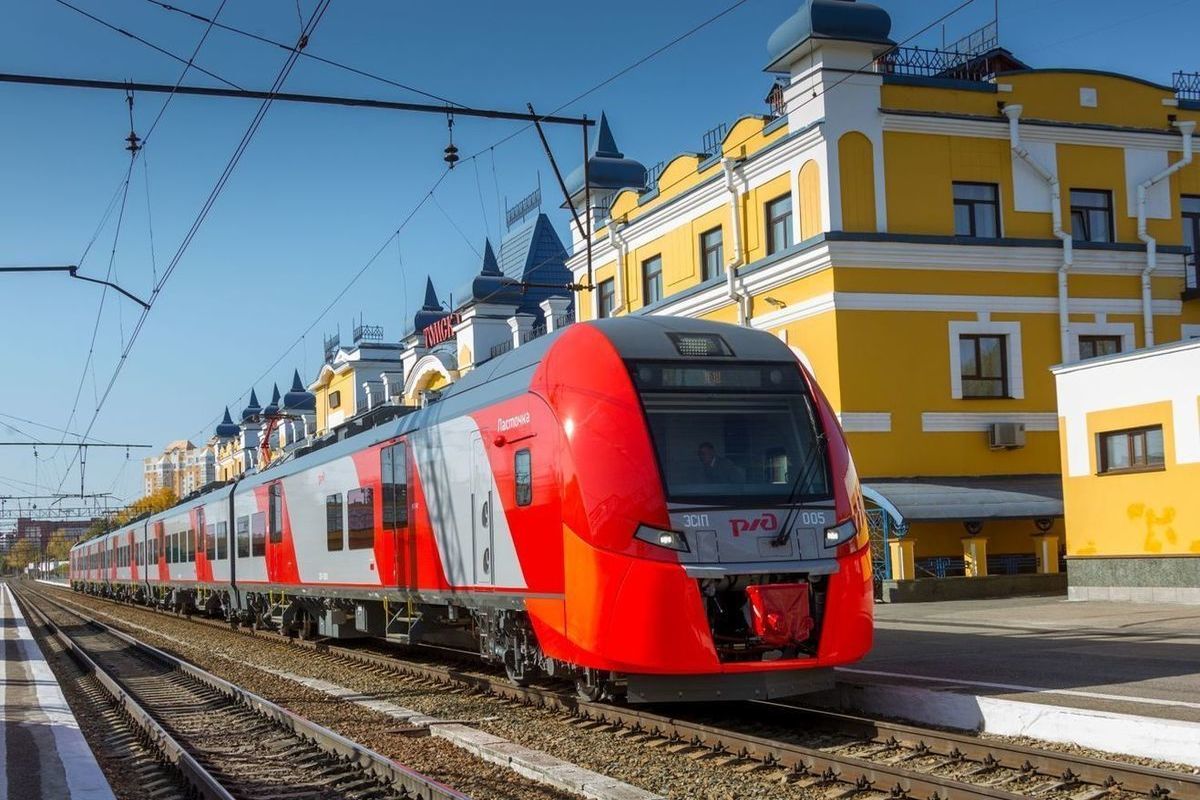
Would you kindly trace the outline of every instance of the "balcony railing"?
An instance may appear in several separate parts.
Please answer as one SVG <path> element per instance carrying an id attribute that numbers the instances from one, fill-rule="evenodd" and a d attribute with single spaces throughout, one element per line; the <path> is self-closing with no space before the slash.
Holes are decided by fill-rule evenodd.
<path id="1" fill-rule="evenodd" d="M 514 349 L 514 343 L 510 338 L 491 347 L 489 355 L 492 359 L 499 356 Z"/>
<path id="2" fill-rule="evenodd" d="M 1200 72 L 1190 72 L 1178 71 L 1173 74 L 1173 86 L 1177 99 L 1181 100 L 1200 101 Z"/>
<path id="3" fill-rule="evenodd" d="M 979 82 L 988 81 L 997 71 L 996 58 L 975 52 L 967 51 L 930 49 L 918 47 L 898 47 L 884 54 L 875 62 L 876 70 L 886 75 L 939 78 Z"/>

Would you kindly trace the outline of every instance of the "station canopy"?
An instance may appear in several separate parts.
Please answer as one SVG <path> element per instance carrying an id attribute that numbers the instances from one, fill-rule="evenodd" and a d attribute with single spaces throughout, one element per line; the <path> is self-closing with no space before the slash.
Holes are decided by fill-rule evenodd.
<path id="1" fill-rule="evenodd" d="M 864 493 L 870 499 L 882 498 L 884 507 L 890 505 L 901 516 L 904 522 L 931 521 L 1021 519 L 1059 517 L 1063 516 L 1062 483 L 1059 474 L 1002 476 L 889 478 L 864 481 Z"/>

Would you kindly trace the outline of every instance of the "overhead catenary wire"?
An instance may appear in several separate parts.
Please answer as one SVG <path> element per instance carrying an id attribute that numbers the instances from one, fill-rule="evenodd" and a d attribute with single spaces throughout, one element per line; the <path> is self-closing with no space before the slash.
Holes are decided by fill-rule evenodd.
<path id="1" fill-rule="evenodd" d="M 125 178 L 118 186 L 101 221 L 77 264 L 81 267 L 116 205 L 118 196 L 123 197 L 127 194 L 129 175 L 137 159 L 144 155 L 147 144 L 169 107 L 174 96 L 174 93 L 168 95 L 159 109 L 151 125 L 141 140 L 140 147 L 132 151 L 130 164 Z M 82 370 L 70 413 L 64 427 L 68 429 L 75 420 L 80 395 L 87 376 L 89 366 L 93 366 L 91 362 L 96 334 L 94 329 L 88 355 Z M 181 85 L 212 30 L 211 23 L 194 46 L 191 55 L 187 58 L 175 84 L 176 89 Z M 97 314 L 97 327 L 99 323 L 107 288 L 105 287 Z M 225 7 L 227 0 L 222 0 L 213 16 L 214 22 Z M 52 457 L 57 456 L 65 440 L 65 437 L 55 449 Z M 65 473 L 61 481 L 65 482 Z"/>
<path id="2" fill-rule="evenodd" d="M 324 64 L 407 91 L 454 106 L 462 106 L 463 104 L 444 97 L 386 77 L 342 62 L 319 56 L 304 50 L 301 54 L 303 58 Z M 293 49 L 290 45 L 258 34 L 210 19 L 200 14 L 168 4 L 159 0 L 145 0 L 148 2 L 165 10 L 183 15 L 202 22 L 209 23 L 222 30 L 260 42 L 288 50 Z"/>
<path id="3" fill-rule="evenodd" d="M 175 253 L 152 290 L 147 308 L 143 309 L 122 352 L 85 430 L 84 435 L 89 436 L 128 359 L 130 353 L 144 327 L 145 322 L 157 299 L 176 269 L 230 178 L 259 128 L 277 93 L 296 64 L 300 50 L 307 42 L 329 6 L 330 0 L 319 0 L 295 47 L 280 69 L 270 90 L 257 111 Z M 78 448 L 75 456 L 68 465 L 68 473 L 81 454 Z"/>
<path id="4" fill-rule="evenodd" d="M 65 0 L 54 0 L 59 4 L 113 31 L 135 40 L 159 53 L 188 66 L 235 89 L 241 89 L 238 85 L 172 52 L 128 30 L 115 25 Z"/>

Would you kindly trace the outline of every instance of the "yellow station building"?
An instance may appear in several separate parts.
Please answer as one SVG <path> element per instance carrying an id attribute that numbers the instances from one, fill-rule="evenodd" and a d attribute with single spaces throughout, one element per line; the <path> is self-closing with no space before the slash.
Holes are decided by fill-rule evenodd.
<path id="1" fill-rule="evenodd" d="M 1141 602 L 1180 602 L 1200 604 L 1200 478 L 1200 339 L 1060 366 L 1055 369 L 1059 401 L 1062 466 L 1066 512 L 1069 595 L 1074 599 L 1096 599 Z"/>
<path id="2" fill-rule="evenodd" d="M 683 153 L 648 171 L 619 149 L 607 119 L 602 120 L 586 198 L 580 169 L 569 183 L 573 206 L 593 232 L 591 276 L 583 234 L 575 224 L 569 265 L 578 283 L 596 285 L 575 298 L 579 319 L 630 314 L 688 315 L 752 326 L 783 338 L 812 369 L 843 422 L 882 537 L 904 536 L 879 550 L 878 566 L 892 578 L 1008 571 L 1057 571 L 1063 529 L 1061 424 L 1052 366 L 1200 335 L 1200 302 L 1190 250 L 1200 223 L 1200 162 L 1191 163 L 1191 140 L 1200 105 L 1174 90 L 1136 77 L 1077 70 L 1029 68 L 995 41 L 992 27 L 948 52 L 894 47 L 886 10 L 854 0 L 808 0 L 769 37 L 766 72 L 776 77 L 765 114 L 748 115 L 706 134 L 699 152 Z"/>

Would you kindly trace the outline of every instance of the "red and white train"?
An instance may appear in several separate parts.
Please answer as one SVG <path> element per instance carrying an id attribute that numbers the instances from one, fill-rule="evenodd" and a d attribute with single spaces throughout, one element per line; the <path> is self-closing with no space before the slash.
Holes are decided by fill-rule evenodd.
<path id="1" fill-rule="evenodd" d="M 421 409 L 397 409 L 397 417 L 371 428 L 352 422 L 280 463 L 73 548 L 69 572 L 75 589 L 274 627 L 301 635 L 382 637 L 402 642 L 477 647 L 484 659 L 502 663 L 516 682 L 537 674 L 574 678 L 587 697 L 623 693 L 632 701 L 785 696 L 829 684 L 831 667 L 860 659 L 871 645 L 873 591 L 868 536 L 858 479 L 837 419 L 813 378 L 778 338 L 752 329 L 682 318 L 628 317 L 571 325 L 483 363 Z"/>

